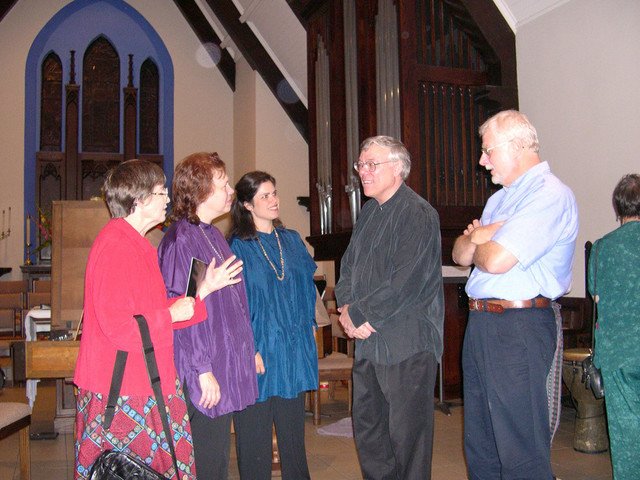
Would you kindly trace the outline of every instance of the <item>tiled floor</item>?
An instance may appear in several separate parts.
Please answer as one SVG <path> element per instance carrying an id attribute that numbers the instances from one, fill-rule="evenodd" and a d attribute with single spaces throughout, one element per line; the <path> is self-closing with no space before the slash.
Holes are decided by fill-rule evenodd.
<path id="1" fill-rule="evenodd" d="M 312 480 L 350 480 L 361 479 L 355 446 L 352 438 L 319 435 L 309 416 L 306 429 L 306 445 Z M 555 440 L 552 452 L 552 462 L 555 474 L 564 480 L 612 480 L 612 475 L 609 453 L 585 455 L 572 449 L 574 412 L 571 408 L 564 408 L 560 428 Z M 462 407 L 453 406 L 449 417 L 437 410 L 435 414 L 435 434 L 432 476 L 433 480 L 462 480 L 467 478 L 462 449 Z M 74 445 L 72 434 L 63 434 L 52 440 L 31 441 L 32 475 L 33 480 L 71 480 L 73 476 Z M 0 480 L 18 480 L 18 434 L 14 435 L 0 442 Z M 40 386 L 32 419 L 36 428 L 41 428 L 51 420 L 54 409 L 54 387 Z M 323 427 L 347 416 L 346 389 L 338 387 L 336 400 L 323 404 L 323 413 L 329 415 L 323 418 Z M 24 389 L 13 388 L 0 391 L 0 401 L 23 401 Z M 232 445 L 229 480 L 239 479 L 235 458 L 235 450 Z"/>

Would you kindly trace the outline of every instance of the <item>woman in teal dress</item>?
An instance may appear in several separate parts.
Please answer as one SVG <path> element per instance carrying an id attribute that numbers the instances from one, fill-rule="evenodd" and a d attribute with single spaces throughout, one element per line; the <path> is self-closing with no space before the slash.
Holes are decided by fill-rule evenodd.
<path id="1" fill-rule="evenodd" d="M 313 277 L 316 266 L 298 234 L 294 231 L 283 228 L 278 219 L 279 203 L 274 178 L 267 173 L 256 171 L 245 174 L 236 185 L 236 197 L 231 208 L 232 228 L 229 235 L 232 252 L 243 261 L 249 308 L 255 343 L 259 398 L 255 404 L 233 415 L 240 477 L 244 480 L 262 480 L 271 478 L 272 425 L 275 425 L 281 462 L 283 480 L 296 480 L 309 479 L 304 440 L 304 404 L 306 391 L 318 389 L 317 351 L 314 335 L 316 326 L 315 317 L 316 292 Z"/>
<path id="2" fill-rule="evenodd" d="M 640 449 L 637 442 L 640 437 L 640 194 L 640 174 L 630 174 L 623 177 L 615 188 L 613 195 L 614 210 L 621 226 L 595 242 L 591 250 L 588 272 L 588 286 L 598 305 L 598 321 L 595 336 L 595 354 L 594 363 L 602 370 L 614 480 L 637 480 L 640 475 Z"/>

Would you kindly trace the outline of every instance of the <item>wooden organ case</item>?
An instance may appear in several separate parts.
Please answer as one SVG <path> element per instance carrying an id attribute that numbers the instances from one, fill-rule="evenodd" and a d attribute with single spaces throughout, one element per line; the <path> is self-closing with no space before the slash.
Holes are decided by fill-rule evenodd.
<path id="1" fill-rule="evenodd" d="M 361 205 L 359 178 L 353 168 L 358 156 L 360 142 L 369 136 L 383 134 L 402 139 L 412 156 L 412 169 L 406 183 L 431 203 L 440 212 L 443 265 L 452 265 L 451 252 L 454 240 L 473 218 L 478 218 L 487 199 L 495 190 L 483 168 L 479 167 L 480 143 L 478 127 L 496 111 L 518 107 L 515 50 L 515 36 L 492 0 L 329 0 L 321 1 L 291 0 L 290 4 L 307 30 L 308 66 L 311 237 L 306 238 L 314 248 L 316 260 L 333 261 L 339 278 L 339 264 Z M 463 279 L 445 281 L 446 313 L 445 328 L 444 393 L 452 398 L 461 394 L 460 351 L 467 315 Z"/>

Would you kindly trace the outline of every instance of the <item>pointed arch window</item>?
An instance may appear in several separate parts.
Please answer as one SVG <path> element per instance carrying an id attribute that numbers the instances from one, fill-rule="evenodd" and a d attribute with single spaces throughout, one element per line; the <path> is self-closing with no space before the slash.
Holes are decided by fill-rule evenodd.
<path id="1" fill-rule="evenodd" d="M 141 154 L 159 154 L 159 72 L 155 63 L 148 57 L 143 63 L 140 69 L 140 99 L 139 132 L 140 130 L 139 148 Z"/>
<path id="2" fill-rule="evenodd" d="M 41 104 L 40 139 L 40 151 L 61 151 L 62 147 L 62 95 L 63 91 L 62 64 L 60 58 L 54 51 L 47 55 L 42 63 L 41 72 Z"/>
<path id="3" fill-rule="evenodd" d="M 118 152 L 120 148 L 120 62 L 117 52 L 108 40 L 103 37 L 98 37 L 86 50 L 83 63 L 82 98 L 82 151 L 87 152 Z"/>

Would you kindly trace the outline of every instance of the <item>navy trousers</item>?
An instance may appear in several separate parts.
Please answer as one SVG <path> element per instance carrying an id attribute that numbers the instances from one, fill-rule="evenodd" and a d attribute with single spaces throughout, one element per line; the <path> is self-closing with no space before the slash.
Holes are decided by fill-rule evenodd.
<path id="1" fill-rule="evenodd" d="M 550 461 L 550 449 L 551 439 L 546 388 L 546 379 L 554 354 L 556 342 L 556 324 L 552 308 L 532 308 L 528 309 L 507 309 L 502 313 L 494 313 L 471 311 L 465 335 L 463 351 L 464 410 L 464 446 L 470 480 L 520 479 L 549 480 L 553 478 Z"/>
<path id="2" fill-rule="evenodd" d="M 355 360 L 353 370 L 353 413 L 354 435 L 364 480 L 427 480 L 431 478 L 431 466 L 433 439 L 434 390 L 437 362 L 434 354 L 430 352 L 421 352 L 396 365 L 383 365 L 367 360 Z"/>

